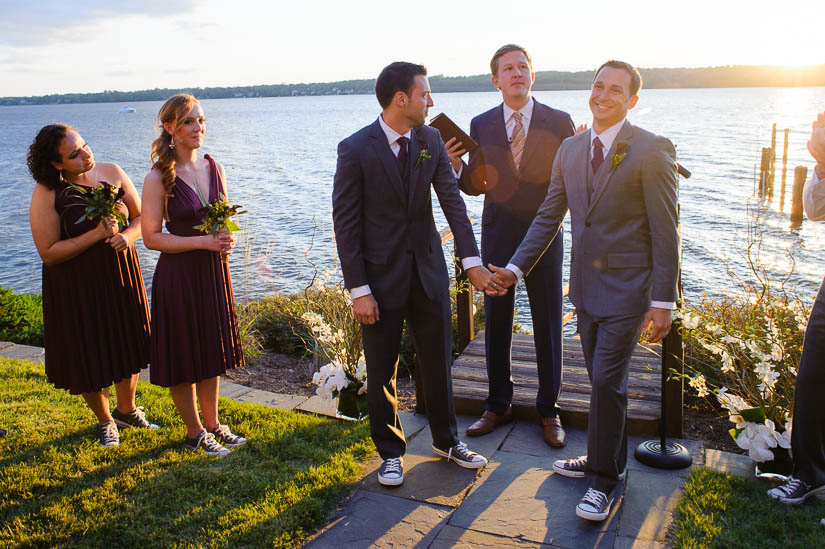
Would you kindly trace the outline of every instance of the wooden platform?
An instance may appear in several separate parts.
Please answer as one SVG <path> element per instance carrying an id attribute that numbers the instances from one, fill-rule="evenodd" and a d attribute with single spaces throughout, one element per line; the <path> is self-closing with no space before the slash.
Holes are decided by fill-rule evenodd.
<path id="1" fill-rule="evenodd" d="M 628 434 L 651 435 L 658 434 L 660 413 L 661 371 L 660 346 L 651 346 L 652 351 L 638 345 L 630 367 L 628 394 Z M 452 374 L 456 411 L 463 414 L 481 415 L 488 390 L 484 344 L 484 331 L 476 335 L 453 365 Z M 591 387 L 585 365 L 579 338 L 565 338 L 563 356 L 563 383 L 559 403 L 562 410 L 561 416 L 564 426 L 586 429 Z M 512 353 L 512 370 L 515 385 L 513 403 L 516 418 L 528 420 L 539 420 L 535 405 L 538 383 L 533 336 L 514 334 Z"/>

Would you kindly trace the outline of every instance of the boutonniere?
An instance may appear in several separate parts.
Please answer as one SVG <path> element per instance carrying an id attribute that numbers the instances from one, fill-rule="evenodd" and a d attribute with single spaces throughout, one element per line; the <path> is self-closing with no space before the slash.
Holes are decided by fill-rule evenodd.
<path id="1" fill-rule="evenodd" d="M 627 143 L 617 143 L 616 148 L 616 152 L 612 155 L 611 160 L 611 171 L 615 169 L 627 156 Z"/>
<path id="2" fill-rule="evenodd" d="M 425 148 L 420 151 L 418 159 L 416 164 L 416 168 L 418 166 L 425 161 L 431 159 L 431 155 L 428 152 L 427 148 Z"/>

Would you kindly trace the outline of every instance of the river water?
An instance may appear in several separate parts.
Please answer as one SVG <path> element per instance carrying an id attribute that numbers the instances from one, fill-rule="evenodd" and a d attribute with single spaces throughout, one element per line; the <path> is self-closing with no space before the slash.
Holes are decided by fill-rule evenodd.
<path id="1" fill-rule="evenodd" d="M 747 254 L 749 208 L 760 210 L 761 262 L 780 278 L 793 272 L 787 284 L 812 297 L 825 271 L 825 225 L 804 221 L 800 230 L 788 230 L 793 166 L 814 167 L 805 145 L 814 116 L 825 108 L 825 87 L 813 88 L 766 88 L 643 90 L 638 105 L 630 114 L 629 121 L 669 138 L 677 145 L 680 162 L 693 172 L 693 178 L 681 181 L 680 198 L 683 233 L 683 282 L 687 299 L 706 292 L 717 295 L 732 292 L 738 283 L 732 273 L 748 279 Z M 253 299 L 269 293 L 294 291 L 311 279 L 316 264 L 320 269 L 334 267 L 336 259 L 331 227 L 331 193 L 338 141 L 373 121 L 380 110 L 373 96 L 304 97 L 203 100 L 208 125 L 203 150 L 224 164 L 232 203 L 241 203 L 248 211 L 231 264 L 237 299 Z M 0 285 L 39 294 L 41 264 L 29 233 L 28 209 L 33 184 L 25 165 L 26 151 L 39 127 L 58 120 L 75 126 L 95 153 L 96 160 L 119 163 L 140 190 L 149 166 L 150 145 L 155 136 L 153 122 L 161 102 L 135 103 L 136 113 L 119 115 L 120 104 L 51 105 L 0 107 Z M 791 129 L 788 159 L 788 179 L 784 212 L 779 211 L 780 160 L 777 164 L 776 195 L 771 203 L 760 206 L 751 197 L 761 148 L 770 145 L 770 130 L 772 123 Z M 471 117 L 500 103 L 496 92 L 435 94 L 431 115 L 444 111 L 468 131 Z M 589 122 L 588 91 L 551 91 L 534 93 L 539 101 L 570 113 L 576 124 Z M 137 243 L 148 290 L 158 255 Z M 482 197 L 464 197 L 478 234 L 483 201 Z M 530 325 L 526 296 L 521 291 L 517 299 L 518 321 Z M 447 226 L 437 206 L 437 226 Z M 565 280 L 569 257 L 565 257 Z"/>

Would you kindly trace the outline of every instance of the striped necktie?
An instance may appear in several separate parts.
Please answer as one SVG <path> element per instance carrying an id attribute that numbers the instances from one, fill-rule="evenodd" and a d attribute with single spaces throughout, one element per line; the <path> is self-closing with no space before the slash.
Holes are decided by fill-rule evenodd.
<path id="1" fill-rule="evenodd" d="M 512 115 L 515 121 L 510 144 L 511 150 L 516 171 L 518 171 L 525 143 L 525 135 L 524 128 L 522 124 L 522 113 L 515 111 Z"/>

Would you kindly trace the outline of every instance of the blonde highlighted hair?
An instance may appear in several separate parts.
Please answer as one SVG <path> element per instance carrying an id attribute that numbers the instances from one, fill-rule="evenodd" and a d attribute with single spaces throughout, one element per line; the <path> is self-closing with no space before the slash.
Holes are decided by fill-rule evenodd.
<path id="1" fill-rule="evenodd" d="M 176 94 L 168 99 L 161 108 L 157 116 L 157 123 L 159 130 L 159 137 L 152 143 L 151 160 L 153 164 L 152 169 L 160 170 L 163 186 L 169 196 L 175 184 L 176 175 L 175 170 L 176 161 L 174 151 L 170 146 L 172 142 L 172 135 L 164 129 L 164 124 L 170 124 L 176 129 L 181 125 L 193 106 L 200 103 L 195 97 L 189 94 Z"/>

